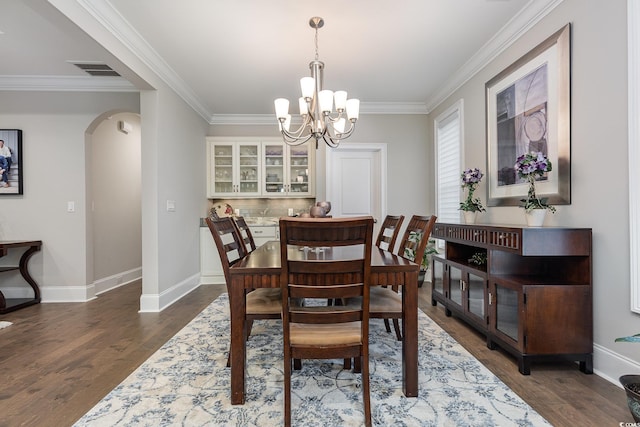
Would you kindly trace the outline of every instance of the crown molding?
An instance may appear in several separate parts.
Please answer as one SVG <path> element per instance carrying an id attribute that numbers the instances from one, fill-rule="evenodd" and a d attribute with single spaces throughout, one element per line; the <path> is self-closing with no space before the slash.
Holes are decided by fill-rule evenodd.
<path id="1" fill-rule="evenodd" d="M 434 109 L 491 62 L 537 23 L 564 1 L 562 0 L 530 0 L 528 4 L 516 15 L 497 33 L 484 45 L 459 69 L 453 75 L 443 86 L 441 90 L 430 96 L 426 105 L 427 111 L 430 112 Z"/>
<path id="2" fill-rule="evenodd" d="M 418 102 L 361 102 L 361 114 L 428 114 L 511 45 L 527 31 L 559 5 L 564 0 L 530 0 L 528 4 L 515 16 L 447 81 L 438 92 L 429 97 L 426 103 Z M 193 91 L 146 41 L 107 0 L 76 0 L 78 4 L 139 59 L 186 102 L 189 106 L 211 124 L 239 124 L 254 125 L 273 124 L 273 115 L 215 114 L 208 110 Z M 125 79 L 116 78 L 51 76 L 0 76 L 0 90 L 64 91 L 113 91 L 128 92 L 138 90 Z"/>
<path id="3" fill-rule="evenodd" d="M 206 120 L 210 119 L 212 112 L 208 110 L 194 92 L 164 60 L 112 5 L 108 0 L 77 0 L 78 4 L 95 19 L 121 43 L 137 57 L 166 84 L 184 100 L 189 106 Z"/>
<path id="4" fill-rule="evenodd" d="M 13 91 L 79 91 L 102 92 L 136 92 L 139 90 L 135 86 L 125 79 L 118 77 L 65 76 L 35 76 L 0 75 L 0 90 Z"/>
<path id="5" fill-rule="evenodd" d="M 427 110 L 425 104 L 417 102 L 411 103 L 367 103 L 363 102 L 360 106 L 360 115 L 369 115 L 382 114 L 386 115 L 393 114 L 414 115 L 412 114 L 427 115 Z M 209 120 L 209 125 L 273 125 L 277 124 L 275 114 L 213 114 Z M 296 118 L 294 118 L 294 123 L 296 122 Z"/>

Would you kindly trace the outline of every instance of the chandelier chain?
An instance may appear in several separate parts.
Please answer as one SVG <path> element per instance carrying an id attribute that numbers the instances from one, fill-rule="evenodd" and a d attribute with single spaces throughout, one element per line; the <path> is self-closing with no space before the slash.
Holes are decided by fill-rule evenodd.
<path id="1" fill-rule="evenodd" d="M 319 58 L 318 45 L 318 29 L 316 26 L 315 31 L 315 59 L 317 62 Z"/>

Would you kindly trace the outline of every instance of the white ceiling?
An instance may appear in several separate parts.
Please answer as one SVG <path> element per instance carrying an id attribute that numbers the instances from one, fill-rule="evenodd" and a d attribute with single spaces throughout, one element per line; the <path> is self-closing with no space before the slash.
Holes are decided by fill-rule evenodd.
<path id="1" fill-rule="evenodd" d="M 78 0 L 80 4 L 110 11 L 102 28 L 127 37 L 126 43 L 155 70 L 185 92 L 184 96 L 200 114 L 212 123 L 228 116 L 273 114 L 273 99 L 284 96 L 293 102 L 299 95 L 299 78 L 309 74 L 308 63 L 315 58 L 314 31 L 308 24 L 310 16 L 322 16 L 326 23 L 318 32 L 319 59 L 325 63 L 324 87 L 335 90 L 344 89 L 362 101 L 362 112 L 411 112 L 424 113 L 507 46 L 561 0 L 326 0 L 322 2 L 275 0 Z M 137 75 L 69 21 L 46 0 L 0 0 L 0 90 L 27 90 L 63 88 L 75 90 L 134 90 L 144 84 L 131 77 Z M 104 61 L 130 79 L 89 77 L 67 61 Z"/>

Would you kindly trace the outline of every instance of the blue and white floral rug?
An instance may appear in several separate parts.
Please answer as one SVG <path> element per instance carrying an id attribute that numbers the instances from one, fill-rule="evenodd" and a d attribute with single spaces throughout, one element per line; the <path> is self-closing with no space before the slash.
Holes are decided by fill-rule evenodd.
<path id="1" fill-rule="evenodd" d="M 226 364 L 229 341 L 229 307 L 227 294 L 223 294 L 204 310 L 75 424 L 81 426 L 277 426 L 283 425 L 283 375 L 281 321 L 256 321 L 248 345 L 248 370 L 246 388 L 246 404 L 230 405 L 230 371 Z M 382 426 L 549 426 L 546 421 L 426 315 L 419 310 L 419 398 L 405 398 L 402 391 L 401 343 L 395 340 L 395 334 L 386 332 L 381 320 L 372 320 L 370 330 L 371 398 L 373 425 Z M 292 383 L 293 426 L 363 426 L 363 412 L 360 375 L 342 369 L 342 360 L 330 361 L 303 361 L 303 370 L 294 372 Z"/>

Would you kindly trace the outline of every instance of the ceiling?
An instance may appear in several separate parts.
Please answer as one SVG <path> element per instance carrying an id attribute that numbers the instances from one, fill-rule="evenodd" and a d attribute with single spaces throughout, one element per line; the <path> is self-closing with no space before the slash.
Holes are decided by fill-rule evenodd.
<path id="1" fill-rule="evenodd" d="M 312 16 L 323 16 L 326 25 L 318 31 L 319 59 L 325 63 L 324 88 L 345 91 L 362 102 L 362 113 L 425 113 L 507 46 L 561 0 L 352 0 L 348 1 L 226 0 L 76 0 L 85 7 L 108 11 L 89 33 L 98 35 L 106 29 L 115 34 L 140 58 L 181 94 L 211 124 L 234 116 L 273 115 L 273 100 L 278 97 L 290 98 L 294 107 L 299 96 L 299 78 L 309 75 L 308 64 L 315 56 L 314 31 L 307 23 Z M 98 90 L 131 91 L 145 88 L 137 73 L 106 50 L 64 16 L 52 3 L 60 5 L 66 1 L 28 0 L 1 0 L 0 12 L 0 90 Z M 69 61 L 93 61 L 106 63 L 126 77 L 90 77 Z"/>

